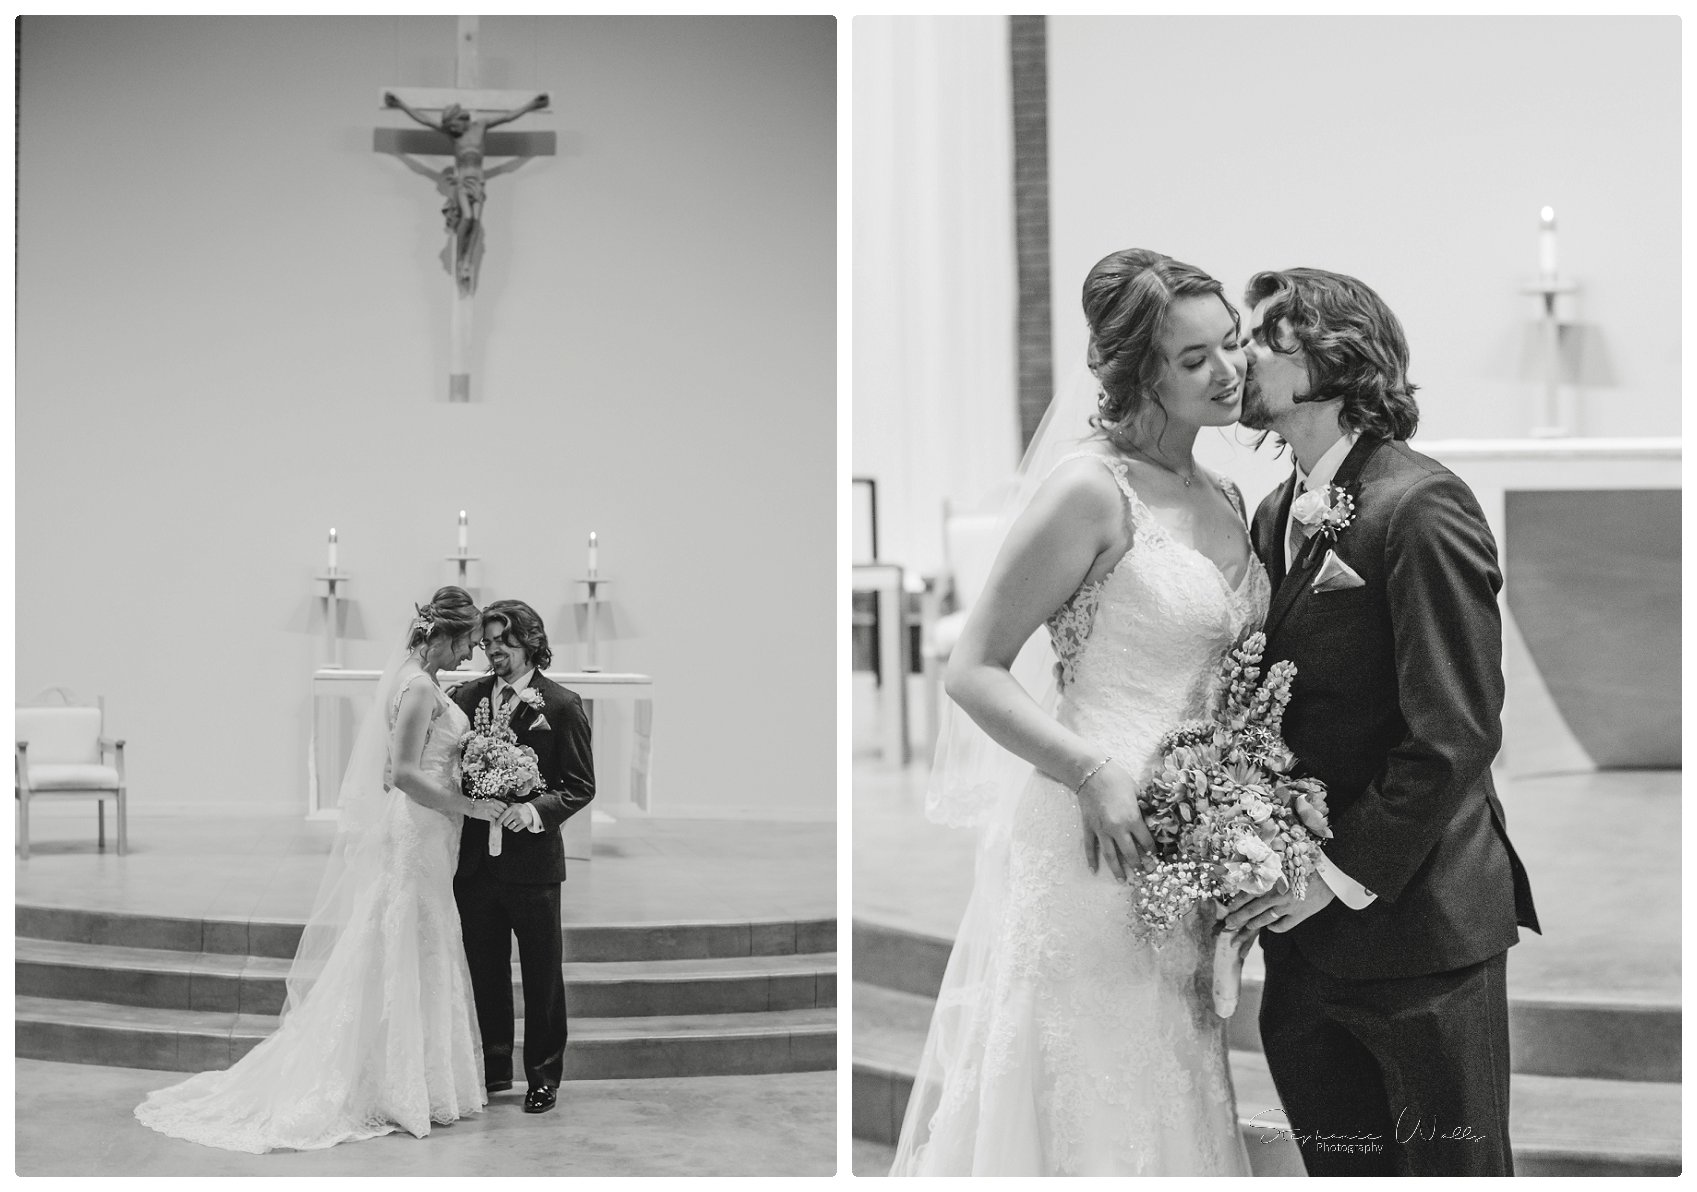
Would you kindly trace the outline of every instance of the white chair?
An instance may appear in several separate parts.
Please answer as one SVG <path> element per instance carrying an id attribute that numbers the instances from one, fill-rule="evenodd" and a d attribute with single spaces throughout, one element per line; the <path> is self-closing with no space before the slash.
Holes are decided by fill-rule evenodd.
<path id="1" fill-rule="evenodd" d="M 972 606 L 981 595 L 1000 544 L 997 535 L 1001 515 L 995 513 L 959 512 L 945 499 L 943 514 L 945 571 L 928 584 L 926 609 L 922 618 L 922 671 L 924 679 L 928 741 L 934 746 L 940 722 L 942 674 Z"/>
<path id="2" fill-rule="evenodd" d="M 39 703 L 16 707 L 15 781 L 19 809 L 18 830 L 18 854 L 27 860 L 29 853 L 29 811 L 32 798 L 93 797 L 97 802 L 99 848 L 105 845 L 105 802 L 110 799 L 116 804 L 116 851 L 121 856 L 127 851 L 127 798 L 123 741 L 104 737 L 104 699 L 91 706 L 77 706 L 63 689 L 53 688 L 42 695 L 59 694 L 60 705 Z"/>

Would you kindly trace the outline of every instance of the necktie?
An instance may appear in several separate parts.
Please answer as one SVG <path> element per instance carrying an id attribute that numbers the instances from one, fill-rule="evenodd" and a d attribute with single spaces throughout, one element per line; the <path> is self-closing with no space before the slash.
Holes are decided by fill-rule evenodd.
<path id="1" fill-rule="evenodd" d="M 503 685 L 498 698 L 497 716 L 505 717 L 510 713 L 516 694 L 515 689 L 508 685 Z"/>
<path id="2" fill-rule="evenodd" d="M 1288 520 L 1288 546 L 1286 556 L 1287 571 L 1293 565 L 1310 535 L 1310 528 L 1292 515 Z M 1306 483 L 1299 478 L 1293 498 L 1293 508 L 1295 500 L 1307 492 Z"/>

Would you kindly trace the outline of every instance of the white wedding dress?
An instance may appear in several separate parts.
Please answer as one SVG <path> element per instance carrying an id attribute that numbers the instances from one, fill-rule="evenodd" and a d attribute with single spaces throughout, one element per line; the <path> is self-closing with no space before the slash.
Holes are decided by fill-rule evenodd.
<path id="1" fill-rule="evenodd" d="M 317 1149 L 403 1130 L 422 1138 L 434 1123 L 448 1123 L 480 1110 L 487 1102 L 470 979 L 452 887 L 462 818 L 424 807 L 398 788 L 378 788 L 366 879 L 360 882 L 334 943 L 303 1000 L 285 1014 L 278 1029 L 230 1069 L 206 1072 L 150 1095 L 134 1112 L 139 1121 L 160 1133 L 223 1149 L 256 1153 L 282 1148 Z M 436 700 L 420 766 L 451 790 L 459 790 L 459 744 L 469 726 L 463 712 L 420 671 L 403 678 L 387 708 L 390 734 L 405 687 L 423 680 Z"/>
<path id="2" fill-rule="evenodd" d="M 1070 789 L 1034 771 L 1012 804 L 1002 847 L 981 850 L 973 892 L 940 993 L 892 1174 L 1247 1175 L 1249 1161 L 1238 1131 L 1223 1022 L 1211 1008 L 1212 913 L 1200 911 L 1159 942 L 1133 922 L 1134 887 L 1115 882 L 1104 863 L 1095 875 L 1087 867 L 1078 805 Z M 1263 620 L 1270 594 L 1267 574 L 1253 555 L 1236 590 L 1208 558 L 1175 540 L 1135 494 L 1122 460 L 1080 451 L 1111 470 L 1126 502 L 1134 543 L 1106 577 L 1079 589 L 1048 622 L 1060 674 L 1057 719 L 1143 780 L 1166 730 L 1203 713 L 1216 666 L 1241 633 Z"/>

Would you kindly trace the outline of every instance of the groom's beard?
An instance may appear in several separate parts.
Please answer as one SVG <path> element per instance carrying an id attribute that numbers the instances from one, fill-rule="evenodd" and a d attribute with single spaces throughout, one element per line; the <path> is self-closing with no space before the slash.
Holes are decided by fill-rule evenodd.
<path id="1" fill-rule="evenodd" d="M 1251 368 L 1246 370 L 1243 398 L 1240 407 L 1238 423 L 1250 429 L 1259 430 L 1270 429 L 1270 423 L 1261 388 Z"/>

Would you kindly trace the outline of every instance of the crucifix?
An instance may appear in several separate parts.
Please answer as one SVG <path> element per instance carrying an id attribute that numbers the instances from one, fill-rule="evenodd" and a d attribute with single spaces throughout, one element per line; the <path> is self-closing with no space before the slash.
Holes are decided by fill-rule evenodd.
<path id="1" fill-rule="evenodd" d="M 549 100 L 547 93 L 478 89 L 478 17 L 461 16 L 457 23 L 456 86 L 452 88 L 389 88 L 382 93 L 383 108 L 401 110 L 424 129 L 377 129 L 375 150 L 399 155 L 412 169 L 432 179 L 446 198 L 442 210 L 450 241 L 444 255 L 454 283 L 451 316 L 449 401 L 471 401 L 471 346 L 472 306 L 484 242 L 483 217 L 487 179 L 512 170 L 529 157 L 552 155 L 555 149 L 553 132 L 493 134 L 489 130 L 533 112 L 546 111 Z M 454 161 L 439 172 L 414 164 L 408 156 L 450 155 Z M 485 156 L 514 159 L 492 169 L 484 169 Z"/>

